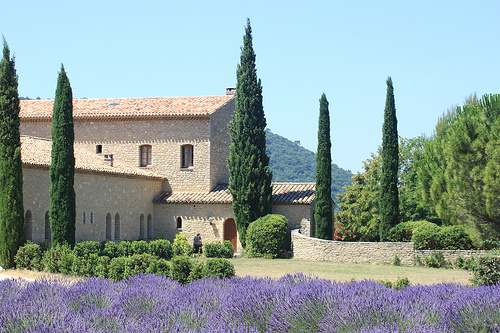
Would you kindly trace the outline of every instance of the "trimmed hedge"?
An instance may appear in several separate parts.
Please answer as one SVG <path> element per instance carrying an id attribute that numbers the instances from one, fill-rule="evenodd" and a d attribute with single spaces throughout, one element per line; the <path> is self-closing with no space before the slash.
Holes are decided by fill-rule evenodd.
<path id="1" fill-rule="evenodd" d="M 204 246 L 204 253 L 207 258 L 233 258 L 234 254 L 234 248 L 231 243 L 230 241 L 226 240 L 222 243 L 218 242 L 208 243 Z"/>
<path id="2" fill-rule="evenodd" d="M 286 248 L 286 241 L 288 225 L 288 221 L 284 216 L 275 214 L 269 214 L 260 218 L 250 224 L 247 230 L 246 237 L 246 248 L 248 255 L 256 257 L 275 258 L 282 255 Z"/>

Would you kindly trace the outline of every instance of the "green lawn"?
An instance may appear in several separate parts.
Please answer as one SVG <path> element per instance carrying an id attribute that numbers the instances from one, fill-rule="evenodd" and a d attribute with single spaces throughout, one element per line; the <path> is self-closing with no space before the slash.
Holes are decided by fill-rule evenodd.
<path id="1" fill-rule="evenodd" d="M 237 276 L 248 276 L 277 278 L 289 273 L 300 272 L 304 274 L 316 276 L 322 278 L 338 281 L 363 280 L 363 279 L 396 281 L 398 277 L 408 277 L 412 284 L 423 284 L 427 285 L 448 282 L 468 284 L 472 275 L 469 271 L 458 269 L 442 269 L 433 268 L 367 264 L 349 264 L 329 262 L 320 262 L 290 259 L 277 259 L 271 260 L 250 258 L 237 258 L 229 260 L 234 264 Z"/>

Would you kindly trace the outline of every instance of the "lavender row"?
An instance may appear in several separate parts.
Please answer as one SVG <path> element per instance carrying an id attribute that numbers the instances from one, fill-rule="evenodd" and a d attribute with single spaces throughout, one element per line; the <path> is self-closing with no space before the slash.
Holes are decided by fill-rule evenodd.
<path id="1" fill-rule="evenodd" d="M 8 280 L 0 282 L 0 332 L 354 332 L 500 332 L 500 285 L 473 287 L 451 284 L 442 284 L 430 286 L 411 286 L 398 291 L 372 281 L 341 283 L 295 274 L 276 280 L 267 278 L 235 277 L 228 279 L 208 278 L 183 285 L 162 276 L 140 275 L 118 282 L 97 278 L 91 278 L 77 282 L 39 280 L 31 283 L 18 280 Z"/>

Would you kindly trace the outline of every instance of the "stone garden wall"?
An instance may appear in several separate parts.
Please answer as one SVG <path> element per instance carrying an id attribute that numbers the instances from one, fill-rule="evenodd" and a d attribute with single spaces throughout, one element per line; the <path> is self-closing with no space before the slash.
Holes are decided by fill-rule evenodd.
<path id="1" fill-rule="evenodd" d="M 305 236 L 300 233 L 298 228 L 291 232 L 291 245 L 294 258 L 298 259 L 320 261 L 328 261 L 348 263 L 381 264 L 392 264 L 396 254 L 401 261 L 401 265 L 414 265 L 414 257 L 417 256 L 423 257 L 432 255 L 433 250 L 414 250 L 414 242 L 348 242 L 324 240 Z M 440 250 L 446 259 L 454 263 L 458 256 L 466 259 L 472 256 L 479 256 L 483 255 L 488 251 L 480 250 Z"/>

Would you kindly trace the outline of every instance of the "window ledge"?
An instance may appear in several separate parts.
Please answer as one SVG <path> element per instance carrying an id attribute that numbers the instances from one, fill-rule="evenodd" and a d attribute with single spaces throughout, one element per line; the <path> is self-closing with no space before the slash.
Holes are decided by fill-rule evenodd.
<path id="1" fill-rule="evenodd" d="M 184 168 L 183 169 L 181 166 L 180 171 L 194 171 L 194 167 Z"/>

